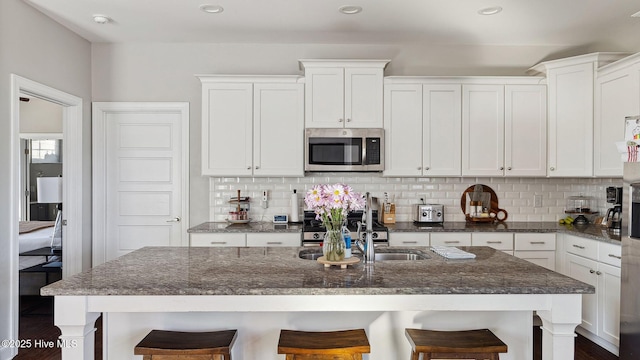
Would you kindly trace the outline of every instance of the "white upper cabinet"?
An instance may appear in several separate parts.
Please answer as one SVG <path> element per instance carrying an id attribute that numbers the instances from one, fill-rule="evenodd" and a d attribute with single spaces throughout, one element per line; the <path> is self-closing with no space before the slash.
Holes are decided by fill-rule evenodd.
<path id="1" fill-rule="evenodd" d="M 546 73 L 548 88 L 548 160 L 547 164 L 549 177 L 590 177 L 594 175 L 593 161 L 594 157 L 594 83 L 596 70 L 601 66 L 621 58 L 625 54 L 613 53 L 595 53 L 546 62 L 535 66 L 530 70 L 540 73 Z"/>
<path id="2" fill-rule="evenodd" d="M 622 163 L 621 156 L 616 147 L 615 143 L 624 140 L 624 117 L 640 114 L 640 53 L 611 64 L 598 70 L 595 87 L 594 122 L 594 175 L 604 177 L 622 177 Z"/>
<path id="3" fill-rule="evenodd" d="M 199 76 L 202 83 L 202 174 L 213 176 L 304 176 L 303 145 L 304 128 L 303 89 L 298 76 L 259 77 L 237 76 Z"/>
<path id="4" fill-rule="evenodd" d="M 461 160 L 461 86 L 457 84 L 406 84 L 385 84 L 385 115 L 384 119 L 385 137 L 385 176 L 459 176 Z"/>
<path id="5" fill-rule="evenodd" d="M 466 176 L 544 176 L 546 172 L 546 86 L 534 84 L 510 85 L 489 84 L 487 85 L 463 85 L 462 148 L 462 174 Z"/>
<path id="6" fill-rule="evenodd" d="M 502 176 L 504 172 L 504 85 L 463 85 L 462 90 L 463 103 L 462 118 L 462 176 Z"/>
<path id="7" fill-rule="evenodd" d="M 545 85 L 505 85 L 505 133 L 504 137 L 505 147 L 505 176 L 546 176 L 547 142 L 547 97 Z"/>
<path id="8" fill-rule="evenodd" d="M 389 60 L 300 60 L 300 67 L 305 71 L 305 128 L 381 128 L 383 124 L 383 72 Z"/>

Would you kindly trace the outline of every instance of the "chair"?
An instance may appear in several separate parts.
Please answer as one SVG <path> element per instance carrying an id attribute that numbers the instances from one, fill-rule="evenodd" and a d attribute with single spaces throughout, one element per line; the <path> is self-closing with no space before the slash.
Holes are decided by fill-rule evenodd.
<path id="1" fill-rule="evenodd" d="M 504 343 L 488 329 L 461 331 L 439 331 L 415 329 L 406 329 L 405 333 L 412 347 L 411 360 L 418 360 L 420 354 L 423 354 L 423 360 L 444 359 L 499 360 L 499 353 L 507 353 L 507 345 Z"/>
<path id="2" fill-rule="evenodd" d="M 369 342 L 365 332 L 362 328 L 355 330 L 334 331 L 326 332 L 314 332 L 287 330 L 281 330 L 278 345 L 278 354 L 286 354 L 286 360 L 362 360 L 362 354 L 368 354 L 370 350 Z"/>
<path id="3" fill-rule="evenodd" d="M 143 360 L 231 360 L 231 349 L 237 336 L 237 330 L 229 330 L 206 332 L 183 332 L 173 331 L 153 330 L 134 347 L 134 355 L 143 355 Z"/>

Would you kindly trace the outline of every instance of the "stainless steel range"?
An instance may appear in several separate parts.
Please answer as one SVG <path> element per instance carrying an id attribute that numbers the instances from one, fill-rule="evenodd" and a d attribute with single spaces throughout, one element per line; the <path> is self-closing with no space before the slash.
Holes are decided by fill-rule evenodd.
<path id="1" fill-rule="evenodd" d="M 303 233 L 303 246 L 318 246 L 322 243 L 326 230 L 321 221 L 315 219 L 316 215 L 313 211 L 304 210 Z M 372 236 L 375 244 L 386 246 L 388 245 L 388 228 L 378 221 L 374 220 L 372 225 L 373 227 L 373 232 Z M 350 212 L 347 217 L 347 227 L 351 233 L 352 239 L 357 239 L 357 223 L 358 221 L 362 222 L 363 211 L 359 210 Z M 377 210 L 373 210 L 373 218 L 377 220 Z M 360 236 L 364 239 L 365 233 L 363 228 Z"/>

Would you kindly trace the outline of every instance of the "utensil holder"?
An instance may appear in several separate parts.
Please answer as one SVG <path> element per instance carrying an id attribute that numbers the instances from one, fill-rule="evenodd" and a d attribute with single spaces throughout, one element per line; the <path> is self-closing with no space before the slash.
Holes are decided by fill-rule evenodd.
<path id="1" fill-rule="evenodd" d="M 393 204 L 385 204 L 385 206 L 383 206 L 382 213 L 382 223 L 387 224 L 392 224 L 396 223 L 396 209 L 395 204 L 391 203 Z"/>

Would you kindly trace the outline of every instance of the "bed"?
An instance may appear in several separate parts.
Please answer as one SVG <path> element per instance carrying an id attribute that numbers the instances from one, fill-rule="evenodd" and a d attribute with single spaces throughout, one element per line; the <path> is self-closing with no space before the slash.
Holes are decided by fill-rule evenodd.
<path id="1" fill-rule="evenodd" d="M 19 253 L 23 253 L 29 251 L 45 247 L 48 247 L 52 245 L 52 237 L 56 228 L 55 225 L 55 221 L 30 221 L 28 222 L 20 222 L 19 231 Z M 19 256 L 19 270 L 47 262 L 47 258 L 43 256 Z M 50 257 L 49 260 L 55 260 Z M 58 243 L 53 245 L 59 245 L 59 240 Z"/>

